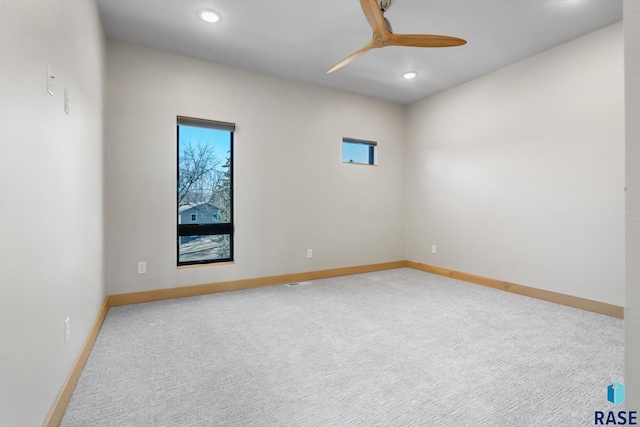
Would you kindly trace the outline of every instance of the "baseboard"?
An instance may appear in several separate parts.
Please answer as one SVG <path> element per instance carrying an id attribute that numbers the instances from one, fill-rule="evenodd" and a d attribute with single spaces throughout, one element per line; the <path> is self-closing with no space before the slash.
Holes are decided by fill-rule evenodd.
<path id="1" fill-rule="evenodd" d="M 106 297 L 100 309 L 85 341 L 75 361 L 69 374 L 66 379 L 43 424 L 43 427 L 55 427 L 59 426 L 79 378 L 81 374 L 103 322 L 109 308 L 108 297 Z"/>
<path id="2" fill-rule="evenodd" d="M 147 302 L 184 297 L 194 296 L 225 291 L 245 289 L 272 285 L 334 277 L 405 267 L 406 261 L 392 262 L 315 271 L 257 278 L 212 283 L 154 290 L 112 295 L 109 296 L 109 306 L 115 306 Z"/>
<path id="3" fill-rule="evenodd" d="M 307 272 L 205 284 L 112 295 L 107 296 L 99 311 L 90 331 L 63 386 L 43 424 L 43 427 L 57 427 L 60 423 L 97 336 L 109 308 L 116 306 L 184 297 L 288 283 L 349 275 L 406 267 L 522 295 L 584 310 L 624 319 L 624 308 L 619 306 L 525 286 L 448 269 L 410 261 L 396 261 L 392 262 Z"/>
<path id="4" fill-rule="evenodd" d="M 266 277 L 231 281 L 147 291 L 112 295 L 107 296 L 100 309 L 85 341 L 69 373 L 44 422 L 42 427 L 55 427 L 59 426 L 72 395 L 109 308 L 115 306 L 183 297 L 226 291 L 244 289 L 279 284 L 341 276 L 405 267 L 405 261 L 392 262 L 307 272 Z"/>
<path id="5" fill-rule="evenodd" d="M 588 311 L 619 318 L 624 318 L 624 307 L 614 305 L 587 299 L 540 289 L 521 285 L 448 269 L 410 261 L 406 261 L 406 267 L 453 278 L 472 283 L 517 294 L 547 301 Z"/>

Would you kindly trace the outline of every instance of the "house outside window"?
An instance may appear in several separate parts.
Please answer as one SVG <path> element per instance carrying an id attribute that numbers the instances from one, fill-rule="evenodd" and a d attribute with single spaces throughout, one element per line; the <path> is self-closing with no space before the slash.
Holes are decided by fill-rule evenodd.
<path id="1" fill-rule="evenodd" d="M 177 146 L 178 150 L 177 179 L 177 265 L 205 264 L 233 260 L 234 253 L 233 224 L 233 138 L 235 130 L 235 124 L 209 120 L 177 116 Z"/>

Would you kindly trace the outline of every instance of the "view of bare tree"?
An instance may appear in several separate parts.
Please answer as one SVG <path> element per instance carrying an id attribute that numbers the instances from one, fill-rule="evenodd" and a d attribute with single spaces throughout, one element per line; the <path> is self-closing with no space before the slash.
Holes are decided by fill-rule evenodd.
<path id="1" fill-rule="evenodd" d="M 179 145 L 178 176 L 177 184 L 178 198 L 178 224 L 189 224 L 198 226 L 216 223 L 223 224 L 232 222 L 232 185 L 231 154 L 229 150 L 223 165 L 220 147 L 209 141 L 193 140 L 181 140 Z M 183 263 L 206 261 L 232 258 L 231 247 L 231 234 L 210 234 L 206 231 L 202 234 L 192 230 L 187 234 L 180 234 L 179 241 L 179 261 Z"/>
<path id="2" fill-rule="evenodd" d="M 178 206 L 201 203 L 214 203 L 215 191 L 222 174 L 220 165 L 221 161 L 215 152 L 212 146 L 198 141 L 191 141 L 181 144 L 179 162 L 178 187 Z"/>
<path id="3" fill-rule="evenodd" d="M 220 222 L 231 222 L 231 207 L 232 203 L 231 196 L 232 192 L 231 185 L 231 166 L 230 157 L 227 157 L 225 163 L 222 167 L 223 172 L 218 181 L 215 191 L 215 195 L 216 205 L 219 209 L 219 214 Z"/>

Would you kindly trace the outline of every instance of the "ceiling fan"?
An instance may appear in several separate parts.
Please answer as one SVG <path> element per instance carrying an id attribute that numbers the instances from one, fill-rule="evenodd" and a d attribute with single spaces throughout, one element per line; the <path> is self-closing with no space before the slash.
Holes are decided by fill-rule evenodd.
<path id="1" fill-rule="evenodd" d="M 390 46 L 427 47 L 431 48 L 459 46 L 467 43 L 466 40 L 454 37 L 438 35 L 418 34 L 394 34 L 389 22 L 384 16 L 384 12 L 388 9 L 391 4 L 391 0 L 359 0 L 366 18 L 373 30 L 373 37 L 365 47 L 355 52 L 335 65 L 327 71 L 327 75 L 341 68 L 360 56 L 372 49 Z"/>

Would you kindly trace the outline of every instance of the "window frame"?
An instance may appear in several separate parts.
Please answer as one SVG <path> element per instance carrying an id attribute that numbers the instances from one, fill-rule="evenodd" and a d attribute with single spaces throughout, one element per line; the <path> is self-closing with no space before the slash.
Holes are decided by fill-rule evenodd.
<path id="1" fill-rule="evenodd" d="M 341 155 L 341 159 L 343 164 L 374 166 L 378 165 L 377 141 L 372 141 L 360 139 L 355 138 L 343 137 L 342 142 L 341 149 L 342 147 Z M 345 144 L 359 145 L 363 145 L 369 147 L 368 154 L 368 162 L 366 163 L 351 161 L 344 161 L 343 157 Z"/>
<path id="2" fill-rule="evenodd" d="M 199 265 L 206 265 L 218 263 L 231 262 L 235 261 L 234 232 L 235 231 L 234 222 L 234 146 L 236 127 L 234 123 L 225 122 L 182 116 L 177 116 L 176 124 L 176 211 L 178 213 L 176 224 L 176 259 L 177 267 Z M 200 224 L 196 223 L 182 224 L 180 220 L 178 201 L 179 196 L 177 186 L 179 181 L 180 167 L 180 125 L 228 131 L 230 139 L 229 152 L 230 196 L 230 223 L 220 223 Z M 205 236 L 208 235 L 229 235 L 229 257 L 213 259 L 190 261 L 180 261 L 180 238 L 190 236 Z"/>

